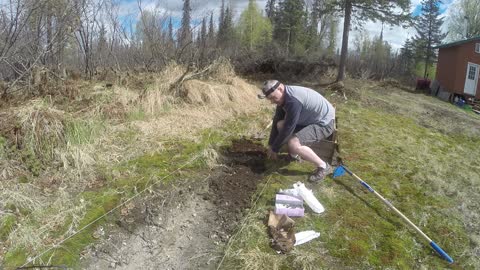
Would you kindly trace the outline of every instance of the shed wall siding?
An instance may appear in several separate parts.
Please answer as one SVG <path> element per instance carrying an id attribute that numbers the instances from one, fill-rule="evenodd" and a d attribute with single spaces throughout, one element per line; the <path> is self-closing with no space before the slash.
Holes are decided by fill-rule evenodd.
<path id="1" fill-rule="evenodd" d="M 437 67 L 436 78 L 443 87 L 450 92 L 462 94 L 464 93 L 464 88 L 468 62 L 480 65 L 480 54 L 475 52 L 475 44 L 480 42 L 478 39 L 467 43 L 452 47 L 442 48 L 439 49 L 439 54 Z M 480 79 L 477 85 L 476 94 L 476 98 L 480 100 Z"/>
<path id="2" fill-rule="evenodd" d="M 442 48 L 439 50 L 439 54 L 437 66 L 436 78 L 444 88 L 451 92 L 456 92 L 455 82 L 456 78 L 456 73 L 454 68 L 457 64 L 455 63 L 457 58 L 458 52 L 457 54 L 458 48 L 456 47 L 451 47 L 447 48 Z"/>

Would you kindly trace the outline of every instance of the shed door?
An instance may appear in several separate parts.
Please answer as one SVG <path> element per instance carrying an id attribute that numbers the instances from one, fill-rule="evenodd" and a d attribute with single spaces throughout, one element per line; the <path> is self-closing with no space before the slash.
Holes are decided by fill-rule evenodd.
<path id="1" fill-rule="evenodd" d="M 476 64 L 470 63 L 468 63 L 467 67 L 467 71 L 464 89 L 464 93 L 470 95 L 475 96 L 476 92 L 477 84 L 478 84 L 479 72 L 480 66 Z"/>

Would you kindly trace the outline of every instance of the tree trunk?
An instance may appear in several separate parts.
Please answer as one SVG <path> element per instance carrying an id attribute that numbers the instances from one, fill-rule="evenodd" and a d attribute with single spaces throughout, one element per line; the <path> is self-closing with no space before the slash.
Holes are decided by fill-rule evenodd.
<path id="1" fill-rule="evenodd" d="M 425 60 L 425 64 L 424 75 L 424 79 L 428 78 L 427 77 L 428 63 L 428 57 L 426 57 Z"/>
<path id="2" fill-rule="evenodd" d="M 345 8 L 344 27 L 343 31 L 342 44 L 340 60 L 337 79 L 336 81 L 338 82 L 344 80 L 345 76 L 345 70 L 346 62 L 348 51 L 348 43 L 351 20 L 352 6 L 351 0 L 346 0 L 345 3 Z"/>
<path id="3" fill-rule="evenodd" d="M 425 61 L 424 78 L 426 79 L 428 77 L 427 74 L 429 62 L 430 54 L 430 49 L 431 51 L 430 46 L 431 48 L 430 44 L 430 40 L 429 39 L 427 46 Z"/>
<path id="4" fill-rule="evenodd" d="M 50 13 L 52 11 L 48 10 L 47 13 L 46 17 L 47 37 L 47 48 L 45 65 L 50 69 L 52 68 L 53 62 L 52 56 L 53 54 L 53 48 L 52 44 L 53 42 L 52 37 L 53 33 L 52 28 L 53 28 L 52 17 Z"/>

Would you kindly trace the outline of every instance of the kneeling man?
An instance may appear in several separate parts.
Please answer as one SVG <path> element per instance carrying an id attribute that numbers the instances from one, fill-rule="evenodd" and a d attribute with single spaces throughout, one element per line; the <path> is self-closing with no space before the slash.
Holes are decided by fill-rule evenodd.
<path id="1" fill-rule="evenodd" d="M 289 154 L 294 156 L 298 155 L 303 159 L 314 164 L 317 168 L 309 177 L 309 181 L 314 182 L 320 182 L 333 171 L 332 166 L 325 162 L 307 145 L 328 137 L 333 133 L 334 129 L 335 110 L 331 103 L 320 94 L 314 90 L 305 87 L 285 85 L 275 80 L 269 80 L 264 83 L 262 87 L 262 93 L 258 98 L 265 98 L 277 105 L 269 140 L 268 158 L 277 159 L 277 154 L 283 144 L 287 143 Z"/>

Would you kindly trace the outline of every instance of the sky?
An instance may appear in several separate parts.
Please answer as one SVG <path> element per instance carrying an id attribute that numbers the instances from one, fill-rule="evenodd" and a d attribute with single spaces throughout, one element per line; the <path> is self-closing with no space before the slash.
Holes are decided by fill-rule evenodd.
<path id="1" fill-rule="evenodd" d="M 155 9 L 172 17 L 174 21 L 174 25 L 179 25 L 181 18 L 183 4 L 183 0 L 118 0 L 120 5 L 120 15 L 125 18 L 129 18 L 133 20 L 138 17 L 138 1 L 141 1 L 143 10 L 150 10 Z M 221 0 L 191 0 L 193 23 L 193 27 L 198 26 L 202 18 L 208 16 L 213 12 L 215 19 L 220 12 Z M 389 42 L 393 49 L 397 50 L 402 47 L 406 39 L 415 36 L 416 32 L 413 28 L 404 28 L 396 26 L 391 26 L 385 25 L 383 35 L 385 41 Z M 242 11 L 247 7 L 249 0 L 226 0 L 225 2 L 230 2 L 233 7 L 235 18 L 238 19 Z M 366 22 L 363 27 L 363 31 L 367 32 L 371 37 L 379 35 L 382 27 L 380 22 Z M 440 10 L 444 16 L 448 16 L 449 10 L 454 2 L 459 0 L 443 0 Z M 421 13 L 421 0 L 411 0 L 411 13 L 415 16 Z M 338 41 L 337 44 L 341 44 L 341 34 L 343 30 L 343 21 L 341 21 L 339 27 Z M 257 0 L 257 5 L 264 11 L 267 0 Z M 355 37 L 360 32 L 353 30 L 350 35 L 350 44 L 352 44 Z M 446 23 L 443 24 L 445 29 Z"/>

